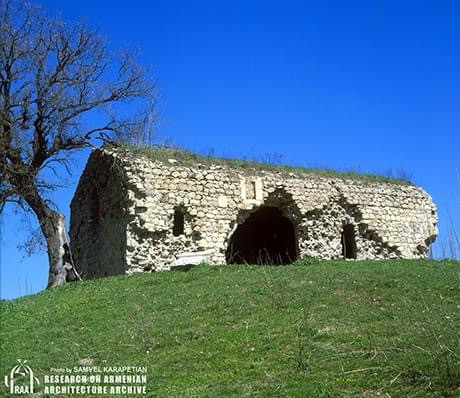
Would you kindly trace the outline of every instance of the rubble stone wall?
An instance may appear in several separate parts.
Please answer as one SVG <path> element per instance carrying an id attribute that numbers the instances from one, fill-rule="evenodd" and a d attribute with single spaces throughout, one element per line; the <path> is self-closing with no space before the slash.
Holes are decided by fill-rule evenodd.
<path id="1" fill-rule="evenodd" d="M 310 172 L 236 167 L 219 164 L 211 165 L 198 163 L 183 165 L 174 159 L 164 161 L 152 160 L 142 156 L 129 157 L 115 149 L 95 150 L 91 155 L 72 202 L 71 231 L 72 251 L 79 269 L 86 277 L 145 271 L 167 270 L 182 253 L 209 252 L 207 263 L 224 264 L 232 233 L 261 206 L 277 207 L 294 226 L 298 258 L 311 257 L 324 259 L 341 258 L 343 254 L 343 230 L 345 225 L 353 225 L 357 259 L 411 258 L 423 258 L 437 235 L 437 218 L 436 209 L 429 195 L 420 188 L 410 185 L 356 178 L 322 175 Z M 177 215 L 183 215 L 183 231 L 173 230 Z"/>
<path id="2" fill-rule="evenodd" d="M 127 269 L 126 247 L 128 216 L 128 203 L 123 174 L 115 158 L 98 151 L 92 154 L 81 177 L 76 193 L 71 203 L 70 231 L 72 256 L 78 265 L 79 272 L 87 278 L 91 277 L 115 275 L 124 273 Z"/>

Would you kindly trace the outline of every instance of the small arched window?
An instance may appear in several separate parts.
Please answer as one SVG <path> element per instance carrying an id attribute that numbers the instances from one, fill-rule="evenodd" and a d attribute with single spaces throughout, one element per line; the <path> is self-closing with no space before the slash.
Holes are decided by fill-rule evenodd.
<path id="1" fill-rule="evenodd" d="M 182 210 L 180 209 L 175 209 L 174 213 L 173 222 L 173 234 L 174 236 L 178 236 L 184 234 L 184 214 Z"/>
<path id="2" fill-rule="evenodd" d="M 352 224 L 344 225 L 341 238 L 342 248 L 342 257 L 349 259 L 356 259 L 357 255 L 357 250 L 355 236 L 355 229 Z"/>

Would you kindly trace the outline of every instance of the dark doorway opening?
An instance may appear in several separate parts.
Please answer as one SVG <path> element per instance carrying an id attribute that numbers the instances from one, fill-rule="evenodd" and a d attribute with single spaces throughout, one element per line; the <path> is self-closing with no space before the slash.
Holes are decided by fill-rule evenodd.
<path id="1" fill-rule="evenodd" d="M 227 264 L 267 264 L 277 265 L 288 264 L 297 259 L 297 247 L 294 227 L 292 223 L 288 218 L 284 217 L 281 211 L 277 207 L 264 206 L 249 216 L 243 224 L 239 225 L 230 240 L 226 255 Z"/>
<path id="2" fill-rule="evenodd" d="M 174 213 L 173 222 L 173 234 L 174 236 L 178 236 L 184 234 L 184 215 L 183 211 L 179 209 L 175 209 Z"/>
<path id="3" fill-rule="evenodd" d="M 356 259 L 357 253 L 356 243 L 355 236 L 355 229 L 352 224 L 344 225 L 341 238 L 342 244 L 342 257 L 350 259 Z"/>

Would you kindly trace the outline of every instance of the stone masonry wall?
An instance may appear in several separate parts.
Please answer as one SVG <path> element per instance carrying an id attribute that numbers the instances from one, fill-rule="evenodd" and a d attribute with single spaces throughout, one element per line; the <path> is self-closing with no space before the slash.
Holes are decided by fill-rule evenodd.
<path id="1" fill-rule="evenodd" d="M 353 225 L 357 259 L 410 258 L 424 258 L 437 233 L 437 218 L 436 209 L 429 195 L 416 186 L 352 178 L 334 177 L 305 172 L 292 172 L 233 167 L 221 164 L 211 165 L 198 164 L 182 165 L 177 160 L 153 161 L 142 156 L 129 156 L 115 149 L 93 151 L 72 203 L 71 232 L 73 254 L 82 273 L 88 277 L 128 272 L 167 270 L 181 253 L 207 251 L 209 263 L 222 264 L 226 262 L 226 253 L 230 239 L 237 227 L 262 206 L 272 206 L 280 209 L 285 217 L 291 221 L 295 231 L 298 257 L 312 257 L 326 259 L 342 257 L 342 233 L 344 225 Z M 174 215 L 177 210 L 184 215 L 184 231 L 177 236 L 173 233 Z"/>
<path id="2" fill-rule="evenodd" d="M 129 221 L 127 209 L 128 203 L 123 174 L 116 159 L 111 156 L 104 155 L 100 152 L 93 152 L 82 175 L 75 195 L 71 203 L 71 211 L 70 230 L 72 255 L 78 263 L 79 272 L 86 277 L 105 276 L 124 273 L 127 268 L 126 255 L 126 243 L 127 233 L 126 228 Z"/>

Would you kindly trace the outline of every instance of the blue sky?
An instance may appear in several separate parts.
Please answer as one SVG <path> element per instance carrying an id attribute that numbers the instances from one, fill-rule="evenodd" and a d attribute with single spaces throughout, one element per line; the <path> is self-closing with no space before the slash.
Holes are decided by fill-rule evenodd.
<path id="1" fill-rule="evenodd" d="M 142 62 L 153 65 L 153 74 L 159 85 L 161 122 L 158 127 L 158 136 L 191 149 L 205 151 L 213 149 L 217 155 L 258 157 L 268 153 L 281 153 L 285 163 L 383 173 L 404 171 L 432 195 L 439 208 L 441 233 L 435 251 L 441 256 L 451 224 L 446 212 L 459 227 L 460 216 L 460 189 L 456 173 L 460 171 L 460 3 L 452 1 L 231 1 L 226 2 L 180 1 L 47 1 L 39 2 L 51 13 L 59 13 L 69 22 L 83 16 L 109 38 L 111 48 L 138 47 L 143 49 Z M 1 274 L 1 298 L 11 298 L 40 291 L 46 284 L 48 268 L 46 253 L 28 258 L 16 248 L 26 236 L 26 230 L 10 206 L 2 218 Z M 70 186 L 56 193 L 54 198 L 68 218 L 70 201 L 87 153 L 79 154 Z"/>

